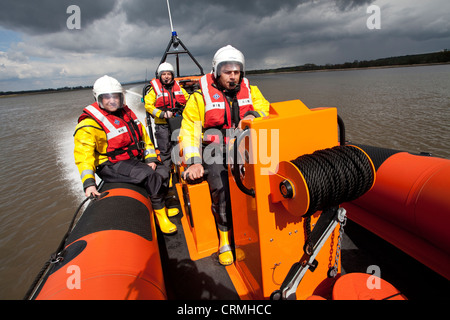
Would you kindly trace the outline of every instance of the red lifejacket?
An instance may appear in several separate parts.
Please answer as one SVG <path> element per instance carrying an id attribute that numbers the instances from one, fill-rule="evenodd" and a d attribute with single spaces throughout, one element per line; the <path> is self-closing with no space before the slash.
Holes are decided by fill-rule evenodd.
<path id="1" fill-rule="evenodd" d="M 184 106 L 186 103 L 186 99 L 184 95 L 182 90 L 177 81 L 174 81 L 173 86 L 169 92 L 162 84 L 159 79 L 152 79 L 151 84 L 156 94 L 156 98 L 155 107 L 160 108 L 164 107 L 170 109 L 175 107 L 176 102 Z M 174 96 L 176 101 L 172 98 Z"/>
<path id="2" fill-rule="evenodd" d="M 204 126 L 205 128 L 218 127 L 225 129 L 230 129 L 232 124 L 231 113 L 231 106 L 225 97 L 223 92 L 216 88 L 213 84 L 214 82 L 212 74 L 207 74 L 201 78 L 200 85 L 205 103 L 205 115 Z M 239 107 L 239 113 L 241 120 L 247 112 L 254 111 L 248 79 L 244 78 L 241 83 L 239 92 L 237 94 L 237 99 Z"/>
<path id="3" fill-rule="evenodd" d="M 79 118 L 78 121 L 79 122 L 88 117 L 93 118 L 103 129 L 106 133 L 107 139 L 107 155 L 109 160 L 113 163 L 134 158 L 142 158 L 144 148 L 142 140 L 143 134 L 143 128 L 140 122 L 134 113 L 125 105 L 120 109 L 122 113 L 122 117 L 118 117 L 99 107 L 97 102 L 84 108 L 83 113 Z"/>

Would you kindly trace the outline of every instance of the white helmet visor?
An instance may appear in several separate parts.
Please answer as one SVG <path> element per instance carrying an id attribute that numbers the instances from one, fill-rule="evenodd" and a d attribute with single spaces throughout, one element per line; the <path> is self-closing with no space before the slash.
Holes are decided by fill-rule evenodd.
<path id="1" fill-rule="evenodd" d="M 243 67 L 242 63 L 235 61 L 222 61 L 224 62 L 220 62 L 217 67 L 217 77 L 220 77 L 221 74 L 224 73 L 235 71 L 237 71 L 241 72 L 242 75 L 243 71 Z"/>
<path id="2" fill-rule="evenodd" d="M 113 92 L 111 93 L 103 93 L 98 96 L 98 102 L 100 106 L 100 107 L 104 108 L 105 103 L 106 104 L 114 106 L 117 106 L 117 108 L 122 108 L 124 104 L 124 97 L 123 93 Z"/>

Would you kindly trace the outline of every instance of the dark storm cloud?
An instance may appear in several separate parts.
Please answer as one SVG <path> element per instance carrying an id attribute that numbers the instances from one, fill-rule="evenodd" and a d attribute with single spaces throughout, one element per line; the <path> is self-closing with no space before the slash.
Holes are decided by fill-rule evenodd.
<path id="1" fill-rule="evenodd" d="M 418 0 L 238 0 L 170 0 L 174 28 L 182 40 L 207 72 L 211 69 L 211 60 L 218 48 L 230 44 L 241 50 L 245 54 L 247 70 L 272 68 L 310 63 L 321 64 L 373 59 L 391 56 L 430 52 L 448 48 L 450 25 L 447 15 L 449 4 L 448 0 L 432 0 L 432 4 Z M 156 69 L 171 36 L 166 0 L 0 0 L 0 35 L 7 35 L 1 40 L 0 61 L 0 85 L 6 85 L 1 79 L 14 79 L 18 81 L 40 79 L 34 86 L 42 86 L 43 81 L 76 82 L 83 78 L 93 79 L 104 72 L 119 74 L 121 79 L 132 80 Z M 81 30 L 69 30 L 66 25 L 69 15 L 65 10 L 73 3 L 81 8 Z M 366 24 L 370 15 L 366 10 L 373 3 L 381 9 L 381 30 L 369 30 Z M 181 61 L 182 69 L 189 68 Z"/>
<path id="2" fill-rule="evenodd" d="M 0 0 L 0 26 L 11 30 L 20 31 L 30 34 L 39 34 L 54 33 L 67 28 L 66 23 L 69 16 L 66 11 L 70 5 L 77 5 L 81 8 L 83 26 L 87 26 L 97 19 L 101 19 L 114 9 L 117 1 L 113 0 L 40 0 Z"/>
<path id="3" fill-rule="evenodd" d="M 71 5 L 77 5 L 81 8 L 83 28 L 113 11 L 118 2 L 117 0 L 30 0 L 0 0 L 0 25 L 8 29 L 22 31 L 29 34 L 54 33 L 66 28 L 66 23 L 68 16 L 66 12 L 67 7 Z M 186 28 L 198 28 L 198 32 L 204 28 L 222 28 L 234 24 L 238 24 L 245 19 L 270 17 L 283 10 L 290 11 L 302 4 L 316 2 L 312 0 L 285 0 L 281 1 L 267 0 L 255 0 L 251 1 L 235 0 L 222 1 L 216 0 L 172 0 L 170 3 L 172 10 L 175 27 Z M 128 22 L 156 27 L 167 24 L 169 19 L 165 0 L 128 0 L 122 2 L 122 10 L 126 13 Z M 335 6 L 341 10 L 351 10 L 357 7 L 371 3 L 374 0 L 335 0 Z"/>
<path id="4" fill-rule="evenodd" d="M 230 0 L 226 1 L 216 0 L 171 0 L 170 5 L 175 27 L 199 28 L 196 31 L 200 31 L 207 27 L 215 29 L 220 29 L 235 24 L 239 24 L 248 19 L 256 18 L 260 19 L 273 16 L 282 11 L 288 12 L 303 4 L 318 2 L 317 0 L 284 0 L 280 1 L 268 0 L 254 0 L 250 1 L 238 0 Z M 139 0 L 130 0 L 123 3 L 122 8 L 126 12 L 128 21 L 132 23 L 143 23 L 153 27 L 157 27 L 168 23 L 168 12 L 164 0 L 157 1 Z M 329 3 L 336 6 L 340 11 L 348 11 L 374 2 L 376 0 L 334 0 Z"/>
<path id="5" fill-rule="evenodd" d="M 342 11 L 347 11 L 352 10 L 359 7 L 363 6 L 367 6 L 376 1 L 374 0 L 335 0 L 336 4 L 337 7 Z"/>
<path id="6" fill-rule="evenodd" d="M 282 1 L 264 0 L 243 1 L 241 0 L 216 1 L 206 0 L 193 0 L 189 1 L 181 0 L 171 0 L 170 4 L 173 20 L 180 25 L 199 24 L 197 23 L 213 20 L 212 23 L 221 23 L 225 18 L 228 22 L 239 23 L 238 19 L 234 21 L 229 21 L 229 15 L 244 15 L 248 17 L 263 17 L 274 14 L 280 10 L 287 8 L 294 8 L 299 4 L 312 0 L 286 0 Z M 151 26 L 156 26 L 168 23 L 168 11 L 164 1 L 130 0 L 123 3 L 123 8 L 127 15 L 129 22 L 134 22 L 138 21 L 143 22 Z"/>
<path id="7" fill-rule="evenodd" d="M 244 1 L 240 0 L 219 1 L 203 0 L 193 0 L 189 1 L 179 0 L 171 0 L 170 4 L 174 29 L 196 57 L 200 60 L 209 68 L 211 58 L 216 49 L 224 45 L 231 44 L 250 54 L 254 52 L 263 51 L 261 39 L 266 40 L 264 46 L 276 46 L 280 37 L 279 28 L 280 22 L 275 23 L 279 26 L 270 27 L 266 19 L 278 15 L 283 16 L 305 3 L 311 3 L 311 0 L 287 0 L 283 1 L 263 0 Z M 122 3 L 122 9 L 126 16 L 128 22 L 142 27 L 149 27 L 149 32 L 152 33 L 163 30 L 167 30 L 167 37 L 164 41 L 163 47 L 170 38 L 169 31 L 170 26 L 166 1 L 130 0 Z"/>
<path id="8" fill-rule="evenodd" d="M 43 0 L 39 1 L 23 0 L 8 1 L 0 0 L 2 5 L 0 16 L 0 26 L 32 35 L 51 34 L 52 38 L 45 39 L 44 43 L 62 51 L 98 53 L 103 50 L 109 51 L 109 55 L 124 57 L 141 57 L 161 51 L 161 46 L 165 47 L 170 34 L 167 6 L 165 0 L 128 0 L 124 1 L 106 0 Z M 239 47 L 247 47 L 250 52 L 267 52 L 266 48 L 290 45 L 297 40 L 318 42 L 322 36 L 326 40 L 329 35 L 319 30 L 327 30 L 327 25 L 332 26 L 335 22 L 319 18 L 315 21 L 303 17 L 305 6 L 322 9 L 324 0 L 286 0 L 282 1 L 264 0 L 254 0 L 250 1 L 236 0 L 221 1 L 217 0 L 170 0 L 174 27 L 182 39 L 189 39 L 189 48 L 198 55 L 204 54 L 210 56 L 212 50 L 228 42 Z M 67 33 L 66 23 L 68 16 L 66 12 L 67 7 L 73 4 L 78 5 L 81 10 L 82 31 L 77 33 Z M 326 3 L 330 10 L 349 11 L 374 1 L 372 0 L 334 0 Z M 138 31 L 125 34 L 119 30 L 121 21 L 116 20 L 117 14 L 124 14 L 127 23 Z M 93 30 L 86 31 L 93 22 L 100 21 L 109 14 L 112 25 L 103 24 Z M 131 43 L 144 29 L 148 36 Z M 65 30 L 67 35 L 60 34 L 53 38 L 53 34 Z M 161 40 L 162 32 L 166 32 L 167 40 Z M 117 39 L 122 46 L 117 46 L 112 39 Z M 298 18 L 293 17 L 293 12 L 298 12 Z"/>
<path id="9" fill-rule="evenodd" d="M 337 33 L 332 29 L 342 30 L 338 21 L 328 19 L 322 16 L 327 13 L 324 9 L 333 13 L 354 11 L 375 1 L 373 0 L 337 0 L 333 1 L 293 0 L 276 1 L 270 0 L 255 0 L 251 1 L 235 0 L 222 1 L 214 0 L 171 0 L 170 4 L 174 28 L 199 59 L 209 60 L 214 51 L 222 45 L 231 44 L 243 50 L 250 56 L 255 55 L 262 58 L 275 48 L 298 45 L 300 40 L 306 46 L 311 43 L 333 40 Z M 156 28 L 169 31 L 169 22 L 166 1 L 130 0 L 122 3 L 122 9 L 129 23 L 149 28 L 150 33 Z M 307 17 L 310 11 L 315 11 L 321 14 L 314 14 L 315 20 Z M 361 29 L 365 28 L 365 24 L 361 24 Z"/>

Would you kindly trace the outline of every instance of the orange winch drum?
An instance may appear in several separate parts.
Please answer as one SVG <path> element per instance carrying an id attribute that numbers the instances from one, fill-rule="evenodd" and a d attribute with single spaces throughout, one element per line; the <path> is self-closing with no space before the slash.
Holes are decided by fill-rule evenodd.
<path id="1" fill-rule="evenodd" d="M 360 148 L 353 146 L 338 146 L 316 151 L 312 154 L 306 154 L 299 157 L 291 162 L 300 170 L 305 186 L 302 190 L 308 190 L 309 198 L 309 207 L 304 213 L 305 216 L 309 216 L 320 210 L 330 207 L 337 206 L 344 202 L 351 201 L 358 198 L 369 190 L 374 185 L 375 177 L 375 168 L 370 158 Z"/>

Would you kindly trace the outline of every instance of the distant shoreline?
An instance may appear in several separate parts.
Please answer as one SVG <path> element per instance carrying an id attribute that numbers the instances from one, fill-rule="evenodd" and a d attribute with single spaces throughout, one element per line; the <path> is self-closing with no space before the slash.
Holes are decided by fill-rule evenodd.
<path id="1" fill-rule="evenodd" d="M 92 89 L 92 87 L 85 87 L 81 88 L 77 88 L 59 89 L 54 89 L 36 90 L 13 92 L 9 93 L 9 92 L 4 93 L 0 93 L 0 98 L 4 98 L 21 96 L 36 95 L 45 94 L 58 93 L 75 91 L 79 91 Z"/>
<path id="2" fill-rule="evenodd" d="M 350 70 L 383 68 L 407 67 L 442 64 L 446 64 L 450 63 L 450 51 L 446 49 L 439 52 L 391 57 L 372 60 L 362 60 L 364 61 L 355 60 L 352 62 L 348 62 L 336 64 L 316 65 L 317 64 L 308 63 L 303 65 L 277 68 L 256 70 L 248 71 L 247 74 L 261 74 L 287 72 L 302 72 L 344 70 Z"/>
<path id="3" fill-rule="evenodd" d="M 441 63 L 430 63 L 420 64 L 398 65 L 381 66 L 365 67 L 343 68 L 316 69 L 312 70 L 303 70 L 281 71 L 273 71 L 263 72 L 260 70 L 254 74 L 252 71 L 245 72 L 248 74 L 254 76 L 260 75 L 277 74 L 303 73 L 327 72 L 342 71 L 366 70 L 377 69 L 401 68 L 414 67 L 432 66 L 439 65 L 449 65 L 450 62 L 443 62 Z"/>
<path id="4" fill-rule="evenodd" d="M 258 70 L 257 72 L 251 71 L 247 71 L 247 74 L 253 76 L 275 74 L 307 73 L 323 72 L 346 71 L 362 70 L 381 69 L 395 68 L 418 67 L 440 65 L 446 65 L 450 64 L 450 62 L 444 62 L 440 63 L 413 64 L 407 65 L 396 65 L 382 66 L 366 67 L 344 68 L 317 69 L 311 70 L 303 70 L 281 71 L 271 71 L 263 72 L 263 70 Z M 0 99 L 5 98 L 23 96 L 33 95 L 48 94 L 66 92 L 88 90 L 92 90 L 92 87 L 82 87 L 84 88 L 62 89 L 54 89 L 20 92 L 4 93 L 0 93 Z M 145 80 L 123 84 L 128 85 L 136 84 L 145 83 Z"/>
<path id="5" fill-rule="evenodd" d="M 359 70 L 381 69 L 388 68 L 414 67 L 450 64 L 450 51 L 446 49 L 442 51 L 424 54 L 408 55 L 370 60 L 347 62 L 340 64 L 336 64 L 316 65 L 311 63 L 298 66 L 285 67 L 270 69 L 250 70 L 245 73 L 249 75 L 274 74 L 305 72 L 319 72 Z M 4 92 L 0 92 L 0 98 L 7 97 L 14 97 L 28 95 L 63 92 L 84 90 L 88 89 L 92 89 L 92 86 L 65 87 L 56 89 L 47 89 L 23 91 L 11 92 L 13 91 Z M 143 83 L 146 81 L 137 81 L 124 84 L 125 85 Z"/>
<path id="6" fill-rule="evenodd" d="M 13 97 L 24 96 L 32 95 L 49 94 L 55 93 L 70 92 L 80 91 L 87 90 L 92 90 L 93 86 L 86 86 L 84 87 L 66 88 L 54 89 L 32 90 L 28 91 L 10 92 L 12 93 L 6 92 L 0 92 L 0 99 L 3 98 Z M 143 83 L 146 81 L 142 80 L 144 81 L 140 81 L 132 82 L 124 84 L 125 85 L 129 85 Z"/>

